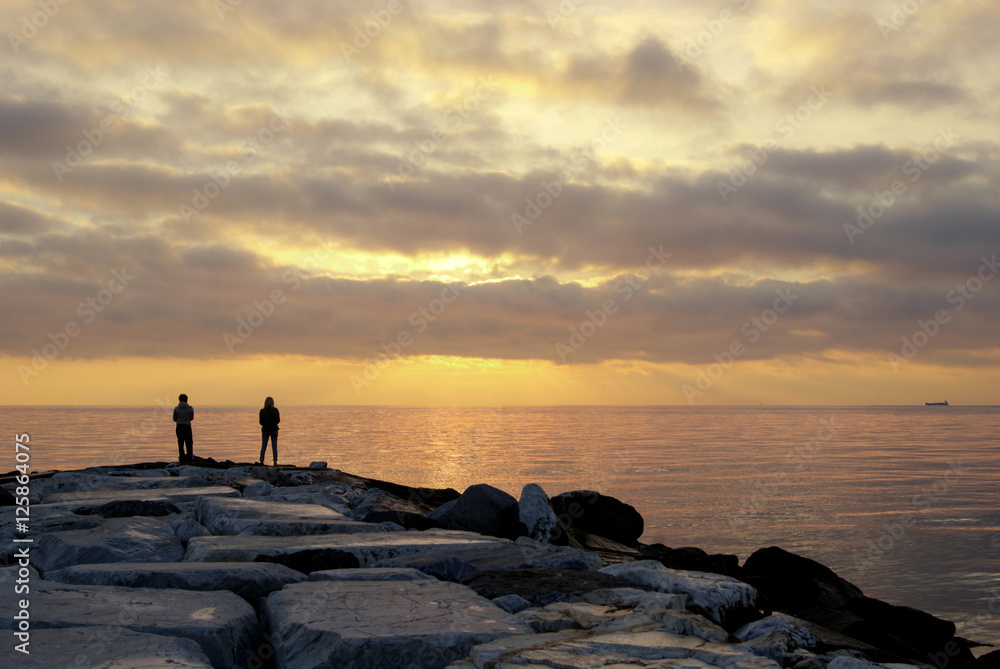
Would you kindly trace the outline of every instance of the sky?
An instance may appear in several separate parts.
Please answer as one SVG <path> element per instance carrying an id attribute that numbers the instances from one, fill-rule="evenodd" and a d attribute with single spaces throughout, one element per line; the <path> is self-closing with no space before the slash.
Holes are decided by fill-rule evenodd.
<path id="1" fill-rule="evenodd" d="M 884 0 L 451 1 L 1 0 L 0 82 L 0 401 L 9 405 L 154 405 L 186 392 L 194 405 L 258 405 L 267 394 L 279 405 L 840 404 L 1000 404 L 1000 215 L 1000 68 L 1000 5 L 990 0 Z"/>

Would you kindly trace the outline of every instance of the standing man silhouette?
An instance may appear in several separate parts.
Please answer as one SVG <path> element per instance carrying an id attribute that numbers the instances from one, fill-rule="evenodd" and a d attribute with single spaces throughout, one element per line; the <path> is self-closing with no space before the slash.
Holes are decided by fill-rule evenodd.
<path id="1" fill-rule="evenodd" d="M 188 398 L 186 394 L 179 394 L 179 404 L 173 409 L 173 420 L 176 424 L 175 430 L 178 442 L 179 458 L 180 463 L 189 463 L 193 461 L 193 437 L 191 423 L 194 417 L 194 410 L 187 402 Z"/>
<path id="2" fill-rule="evenodd" d="M 265 400 L 264 406 L 259 412 L 259 422 L 261 426 L 262 438 L 262 444 L 258 463 L 263 465 L 268 441 L 270 437 L 272 449 L 273 462 L 276 467 L 277 463 L 277 441 L 280 418 L 279 410 L 275 407 L 273 398 L 267 397 Z"/>

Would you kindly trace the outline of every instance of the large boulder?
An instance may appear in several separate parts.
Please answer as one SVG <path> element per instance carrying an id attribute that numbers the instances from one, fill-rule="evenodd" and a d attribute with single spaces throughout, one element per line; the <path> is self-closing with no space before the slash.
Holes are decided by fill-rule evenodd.
<path id="1" fill-rule="evenodd" d="M 789 552 L 777 547 L 768 547 L 755 552 L 744 563 L 740 578 L 758 589 L 765 598 L 765 605 L 830 629 L 876 648 L 883 654 L 875 659 L 893 662 L 905 661 L 926 663 L 929 657 L 940 658 L 939 669 L 961 666 L 975 659 L 967 642 L 955 636 L 955 624 L 909 607 L 893 605 L 865 596 L 859 588 L 816 561 Z"/>
<path id="2" fill-rule="evenodd" d="M 548 496 L 539 484 L 530 483 L 525 485 L 522 489 L 519 501 L 519 520 L 524 527 L 526 536 L 547 544 L 558 530 L 558 519 L 549 502 Z"/>
<path id="3" fill-rule="evenodd" d="M 606 574 L 616 576 L 632 584 L 654 589 L 661 592 L 688 595 L 688 609 L 699 613 L 728 629 L 734 629 L 758 617 L 759 594 L 754 588 L 737 579 L 718 574 L 672 570 L 655 561 L 640 561 L 613 565 L 600 570 Z"/>
<path id="4" fill-rule="evenodd" d="M 105 630 L 123 628 L 137 632 L 189 639 L 197 643 L 216 669 L 243 666 L 260 632 L 253 608 L 245 601 L 233 593 L 224 591 L 202 592 L 179 590 L 106 586 L 69 585 L 42 581 L 31 585 L 30 609 L 32 633 L 44 629 L 86 627 L 97 637 Z M 2 597 L 0 601 L 0 629 L 15 630 L 18 622 L 14 617 L 18 603 L 16 597 Z M 118 666 L 145 666 L 140 664 L 127 664 Z"/>
<path id="5" fill-rule="evenodd" d="M 41 536 L 38 545 L 37 565 L 43 573 L 72 565 L 117 562 L 180 562 L 184 557 L 184 549 L 170 525 L 164 521 L 143 517 L 110 519 L 95 528 L 48 533 Z"/>
<path id="6" fill-rule="evenodd" d="M 778 547 L 773 546 L 755 551 L 744 563 L 740 579 L 755 587 L 766 598 L 765 603 L 774 609 L 794 614 L 810 608 L 843 609 L 851 601 L 863 596 L 861 589 L 839 576 L 827 567 L 814 560 L 791 553 Z"/>
<path id="7" fill-rule="evenodd" d="M 524 533 L 519 518 L 518 500 L 505 492 L 487 484 L 477 484 L 468 487 L 457 500 L 445 504 L 427 515 L 430 519 L 440 522 L 445 528 L 475 532 L 481 534 L 511 539 L 515 539 Z"/>
<path id="8" fill-rule="evenodd" d="M 305 581 L 305 576 L 300 572 L 278 564 L 262 563 L 217 563 L 126 563 L 77 565 L 46 573 L 46 580 L 78 585 L 100 585 L 201 591 L 224 590 L 233 592 L 254 606 L 264 597 L 290 583 Z"/>
<path id="9" fill-rule="evenodd" d="M 629 546 L 637 546 L 644 529 L 644 520 L 635 508 L 615 498 L 593 491 L 582 490 L 563 493 L 550 499 L 551 506 L 561 523 L 571 531 L 577 530 L 601 536 Z M 566 539 L 559 533 L 553 543 L 565 543 Z"/>
<path id="10" fill-rule="evenodd" d="M 453 583 L 430 581 L 389 581 L 375 582 L 341 581 L 337 582 L 313 582 L 291 585 L 269 597 L 264 606 L 265 619 L 274 643 L 274 665 L 276 669 L 317 669 L 334 666 L 356 669 L 381 669 L 386 667 L 443 668 L 469 654 L 473 646 L 507 636 L 530 634 L 530 627 L 466 587 Z"/>

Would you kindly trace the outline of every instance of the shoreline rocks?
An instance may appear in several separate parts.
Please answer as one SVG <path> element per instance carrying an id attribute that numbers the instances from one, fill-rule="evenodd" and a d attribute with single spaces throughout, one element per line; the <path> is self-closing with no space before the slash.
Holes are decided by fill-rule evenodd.
<path id="1" fill-rule="evenodd" d="M 942 669 L 991 669 L 997 653 L 974 660 L 969 642 L 955 636 L 954 624 L 918 610 L 873 599 L 819 563 L 775 547 L 761 548 L 740 565 L 736 555 L 711 555 L 697 548 L 640 544 L 644 521 L 635 507 L 596 491 L 571 491 L 550 498 L 538 484 L 525 484 L 518 499 L 489 485 L 472 485 L 463 492 L 410 487 L 329 470 L 324 463 L 274 467 L 196 459 L 192 464 L 153 463 L 31 475 L 31 566 L 16 564 L 14 508 L 0 504 L 0 563 L 0 582 L 23 578 L 29 587 L 32 666 L 52 666 L 64 657 L 77 657 L 93 666 L 192 667 L 410 667 L 422 669 L 501 669 L 505 667 L 723 667 L 730 669 L 898 669 L 914 666 Z M 1 627 L 16 629 L 14 597 L 0 602 Z M 95 640 L 101 630 L 117 629 L 119 642 Z M 0 494 L 14 491 L 13 478 L 0 475 Z"/>

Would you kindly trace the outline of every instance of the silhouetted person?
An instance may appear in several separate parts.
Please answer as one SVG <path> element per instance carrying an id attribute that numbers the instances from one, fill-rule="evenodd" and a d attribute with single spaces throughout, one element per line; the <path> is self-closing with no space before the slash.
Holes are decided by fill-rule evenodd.
<path id="1" fill-rule="evenodd" d="M 187 402 L 188 398 L 186 394 L 179 394 L 179 404 L 173 409 L 173 420 L 176 424 L 175 430 L 178 442 L 179 456 L 179 462 L 184 463 L 193 461 L 193 437 L 191 423 L 194 417 L 194 410 Z"/>
<path id="2" fill-rule="evenodd" d="M 267 397 L 264 402 L 264 406 L 259 413 L 259 422 L 261 426 L 262 438 L 262 443 L 259 460 L 259 464 L 263 464 L 266 452 L 268 440 L 270 437 L 274 465 L 277 466 L 277 441 L 280 418 L 279 410 L 275 407 L 273 398 Z"/>

